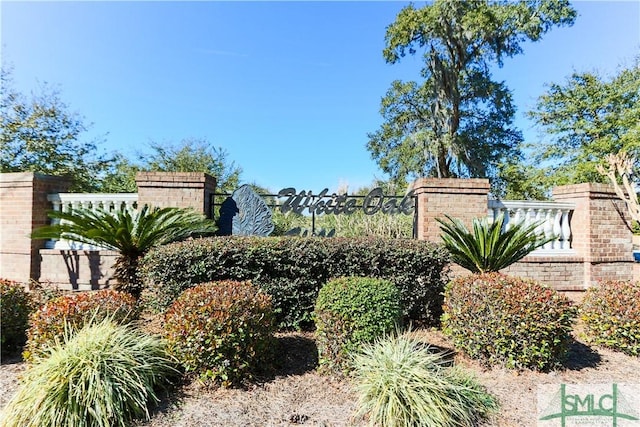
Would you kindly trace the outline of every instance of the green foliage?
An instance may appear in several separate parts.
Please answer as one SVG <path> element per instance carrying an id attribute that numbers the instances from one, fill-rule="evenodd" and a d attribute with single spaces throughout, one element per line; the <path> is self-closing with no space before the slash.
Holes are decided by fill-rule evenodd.
<path id="1" fill-rule="evenodd" d="M 99 191 L 106 193 L 136 193 L 138 190 L 135 179 L 136 173 L 142 170 L 140 166 L 132 162 L 120 154 L 116 154 L 113 162 L 110 166 L 109 170 L 101 181 Z"/>
<path id="2" fill-rule="evenodd" d="M 28 328 L 29 316 L 35 305 L 31 295 L 27 292 L 22 284 L 8 280 L 0 278 L 0 332 L 1 354 L 4 355 L 20 351 L 26 342 L 27 338 L 26 332 Z"/>
<path id="3" fill-rule="evenodd" d="M 91 321 L 98 321 L 105 318 L 117 323 L 127 323 L 137 318 L 136 303 L 135 298 L 128 294 L 108 289 L 67 295 L 57 298 L 47 303 L 32 313 L 29 320 L 28 339 L 23 356 L 25 360 L 30 361 L 47 351 L 47 347 L 51 346 L 63 339 L 65 332 L 71 333 L 82 328 Z"/>
<path id="4" fill-rule="evenodd" d="M 177 144 L 169 144 L 151 143 L 152 152 L 144 156 L 146 163 L 145 170 L 171 172 L 205 172 L 215 177 L 217 182 L 217 191 L 222 192 L 231 192 L 237 188 L 241 171 L 233 162 L 229 162 L 227 152 L 221 148 L 217 148 L 205 139 L 188 138 L 182 140 Z"/>
<path id="5" fill-rule="evenodd" d="M 498 409 L 498 404 L 494 397 L 487 393 L 470 373 L 458 367 L 447 367 L 444 354 L 438 353 L 427 345 L 414 340 L 404 335 L 384 339 L 374 344 L 365 346 L 361 354 L 356 354 L 353 360 L 354 375 L 358 396 L 358 415 L 369 415 L 369 425 L 387 427 L 448 427 L 475 426 L 483 419 Z"/>
<path id="6" fill-rule="evenodd" d="M 360 350 L 363 344 L 370 343 L 381 337 L 394 331 L 399 325 L 402 314 L 399 291 L 391 282 L 379 279 L 359 277 L 344 277 L 328 281 L 320 290 L 314 312 L 316 328 L 316 340 L 318 348 L 320 365 L 332 372 L 347 369 L 350 356 Z"/>
<path id="7" fill-rule="evenodd" d="M 228 153 L 220 147 L 214 147 L 207 139 L 187 138 L 177 143 L 161 143 L 153 142 L 149 144 L 150 151 L 138 154 L 136 163 L 120 156 L 116 158 L 112 167 L 103 180 L 101 190 L 107 192 L 136 192 L 135 176 L 137 171 L 165 172 L 205 172 L 215 177 L 217 193 L 233 192 L 238 186 L 241 169 L 228 159 Z"/>
<path id="8" fill-rule="evenodd" d="M 105 172 L 111 160 L 103 156 L 96 156 L 97 146 L 96 141 L 81 141 L 82 136 L 87 130 L 81 117 L 73 112 L 61 99 L 58 91 L 46 85 L 42 87 L 40 93 L 33 94 L 29 99 L 11 87 L 11 78 L 8 70 L 2 68 L 2 98 L 0 104 L 0 172 L 34 172 L 52 175 L 72 177 L 72 190 L 92 192 L 98 188 L 98 176 Z"/>
<path id="9" fill-rule="evenodd" d="M 319 289 L 331 278 L 345 276 L 367 276 L 389 280 L 401 291 L 405 319 L 416 322 L 435 323 L 441 314 L 442 292 L 446 278 L 444 276 L 449 260 L 447 251 L 441 246 L 426 241 L 373 238 L 294 238 L 218 237 L 181 242 L 156 248 L 148 253 L 143 260 L 141 269 L 145 287 L 142 300 L 154 310 L 165 310 L 182 291 L 199 283 L 222 280 L 250 280 L 271 296 L 279 325 L 286 328 L 306 328 L 312 325 L 312 314 Z"/>
<path id="10" fill-rule="evenodd" d="M 224 386 L 239 385 L 252 378 L 254 374 L 263 370 L 269 365 L 271 352 L 274 344 L 273 334 L 275 327 L 271 298 L 259 290 L 248 282 L 222 281 L 213 283 L 202 284 L 187 290 L 174 302 L 165 315 L 165 327 L 169 353 L 177 359 L 188 374 L 196 374 L 202 380 Z"/>
<path id="11" fill-rule="evenodd" d="M 413 215 L 397 214 L 392 215 L 381 212 L 378 212 L 372 215 L 368 215 L 361 211 L 357 211 L 350 215 L 322 215 L 316 219 L 316 226 L 328 230 L 335 229 L 335 236 L 342 237 L 365 237 L 402 238 L 413 238 Z"/>
<path id="12" fill-rule="evenodd" d="M 192 211 L 178 208 L 151 208 L 144 206 L 133 214 L 127 209 L 121 209 L 116 211 L 76 209 L 70 212 L 55 211 L 48 214 L 52 218 L 61 221 L 57 224 L 43 227 L 34 231 L 31 237 L 35 239 L 64 239 L 98 246 L 120 252 L 115 264 L 114 276 L 117 280 L 116 289 L 128 292 L 137 297 L 142 289 L 138 277 L 138 264 L 142 256 L 152 247 L 165 244 L 200 234 L 212 234 L 215 230 L 215 224 L 203 216 Z"/>
<path id="13" fill-rule="evenodd" d="M 469 231 L 461 221 L 447 216 L 448 222 L 441 219 L 436 219 L 440 225 L 443 233 L 442 238 L 455 263 L 475 273 L 497 272 L 520 260 L 534 250 L 553 240 L 553 237 L 545 237 L 536 233 L 537 223 L 526 225 L 522 223 L 512 225 L 509 229 L 504 231 L 504 216 L 502 215 L 490 223 L 487 218 L 473 219 L 473 232 Z"/>
<path id="14" fill-rule="evenodd" d="M 40 282 L 31 281 L 29 284 L 29 290 L 36 307 L 40 307 L 51 301 L 64 295 L 65 291 L 61 290 L 58 286 L 47 282 L 40 283 Z"/>
<path id="15" fill-rule="evenodd" d="M 640 282 L 606 281 L 588 289 L 580 308 L 580 316 L 585 325 L 585 333 L 587 340 L 591 343 L 607 347 L 634 356 L 640 356 Z"/>
<path id="16" fill-rule="evenodd" d="M 550 200 L 552 187 L 547 182 L 547 177 L 544 170 L 530 164 L 526 164 L 523 156 L 518 157 L 514 156 L 498 165 L 498 177 L 492 184 L 491 191 L 494 197 L 503 200 Z"/>
<path id="17" fill-rule="evenodd" d="M 568 299 L 550 288 L 534 282 L 495 273 L 475 275 L 458 278 L 446 286 L 443 321 L 444 331 L 452 338 L 454 345 L 472 358 L 480 360 L 488 365 L 503 365 L 509 368 L 528 368 L 536 370 L 548 370 L 560 365 L 566 354 L 571 337 L 570 333 L 576 310 Z"/>
<path id="18" fill-rule="evenodd" d="M 549 137 L 536 142 L 529 147 L 533 165 L 546 164 L 550 166 L 543 168 L 539 183 L 547 188 L 551 186 L 587 182 L 606 182 L 606 178 L 597 172 L 596 167 L 601 164 L 606 155 L 626 151 L 631 157 L 640 158 L 640 57 L 629 68 L 621 68 L 617 74 L 608 79 L 591 72 L 574 73 L 562 83 L 554 83 L 549 85 L 546 93 L 539 97 L 535 109 L 528 114 Z"/>
<path id="19" fill-rule="evenodd" d="M 58 342 L 43 353 L 23 374 L 22 383 L 16 394 L 4 409 L 1 424 L 5 427 L 96 427 L 129 426 L 133 418 L 150 418 L 148 404 L 160 402 L 154 389 L 166 382 L 167 377 L 175 372 L 171 360 L 166 356 L 164 341 L 138 331 L 129 326 L 119 325 L 106 318 L 100 322 L 85 325 L 78 333 L 66 333 L 63 342 Z"/>
<path id="20" fill-rule="evenodd" d="M 503 58 L 513 56 L 522 52 L 521 42 L 536 41 L 554 25 L 571 25 L 577 14 L 566 0 L 521 1 L 512 2 L 437 0 L 418 10 L 411 4 L 403 9 L 392 24 L 387 27 L 385 48 L 383 54 L 388 63 L 396 63 L 407 54 L 421 53 L 424 63 L 421 74 L 424 79 L 422 83 L 394 81 L 382 101 L 381 110 L 384 122 L 379 130 L 369 135 L 368 150 L 381 168 L 395 179 L 414 176 L 461 177 L 485 177 L 494 175 L 497 164 L 518 153 L 517 145 L 522 139 L 520 132 L 513 128 L 514 108 L 510 91 L 504 83 L 492 81 L 490 70 L 493 63 L 502 66 Z"/>

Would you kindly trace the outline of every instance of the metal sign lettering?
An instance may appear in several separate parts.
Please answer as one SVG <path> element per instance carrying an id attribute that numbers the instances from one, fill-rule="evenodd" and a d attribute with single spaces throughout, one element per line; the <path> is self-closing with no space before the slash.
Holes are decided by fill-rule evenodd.
<path id="1" fill-rule="evenodd" d="M 302 191 L 297 193 L 295 188 L 289 187 L 279 191 L 278 196 L 287 198 L 280 208 L 280 212 L 285 213 L 292 211 L 300 215 L 307 209 L 309 214 L 345 214 L 349 215 L 360 209 L 367 215 L 372 215 L 378 212 L 389 214 L 403 214 L 410 215 L 414 214 L 414 194 L 412 189 L 400 200 L 394 196 L 385 196 L 382 189 L 378 187 L 373 189 L 364 197 L 361 206 L 357 202 L 358 197 L 334 194 L 329 195 L 327 187 L 316 196 L 310 191 Z"/>

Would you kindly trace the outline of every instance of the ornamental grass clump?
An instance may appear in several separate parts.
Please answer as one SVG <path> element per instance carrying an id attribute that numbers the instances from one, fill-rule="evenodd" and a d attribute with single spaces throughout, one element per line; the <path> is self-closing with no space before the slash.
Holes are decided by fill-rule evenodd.
<path id="1" fill-rule="evenodd" d="M 156 389 L 165 384 L 167 378 L 176 373 L 172 362 L 166 355 L 165 344 L 161 339 L 143 333 L 128 325 L 118 325 L 108 318 L 95 323 L 89 323 L 73 334 L 69 328 L 63 339 L 51 346 L 29 366 L 23 375 L 20 388 L 5 408 L 0 423 L 3 427 L 106 427 L 131 425 L 131 420 L 138 418 L 150 419 L 148 406 L 159 401 Z"/>
<path id="2" fill-rule="evenodd" d="M 476 426 L 478 422 L 498 410 L 497 400 L 485 391 L 472 374 L 458 367 L 447 367 L 445 355 L 435 351 L 425 344 L 412 339 L 406 335 L 384 338 L 374 344 L 366 345 L 360 354 L 355 355 L 353 359 L 353 373 L 358 395 L 358 416 L 367 416 L 370 426 L 391 427 L 450 427 Z"/>
<path id="3" fill-rule="evenodd" d="M 31 314 L 29 322 L 28 338 L 23 357 L 27 361 L 31 361 L 33 357 L 43 352 L 49 346 L 62 339 L 66 330 L 69 334 L 80 329 L 90 321 L 97 321 L 108 317 L 115 323 L 128 323 L 136 319 L 138 314 L 135 298 L 129 294 L 108 289 L 86 292 L 63 296 L 49 301 Z"/>
<path id="4" fill-rule="evenodd" d="M 589 343 L 606 347 L 633 356 L 640 356 L 640 282 L 610 281 L 605 281 L 594 287 L 588 289 L 580 308 L 580 316 L 585 325 L 585 337 Z"/>
<path id="5" fill-rule="evenodd" d="M 27 336 L 26 332 L 28 328 L 29 315 L 36 306 L 31 295 L 27 292 L 22 284 L 4 279 L 0 279 L 0 332 L 1 354 L 4 355 L 20 352 L 27 340 Z"/>
<path id="6" fill-rule="evenodd" d="M 179 362 L 187 374 L 194 375 L 208 385 L 220 385 L 224 387 L 241 385 L 258 374 L 267 371 L 271 365 L 274 346 L 275 319 L 270 297 L 248 282 L 223 281 L 198 285 L 183 292 L 165 314 L 165 332 L 168 343 L 168 350 Z"/>
<path id="7" fill-rule="evenodd" d="M 402 316 L 401 299 L 400 291 L 389 281 L 379 279 L 360 277 L 344 277 L 328 281 L 319 292 L 314 312 L 316 327 L 316 338 L 319 355 L 319 360 L 322 370 L 338 373 L 346 369 L 351 355 L 359 350 L 364 344 L 373 342 L 377 339 L 395 330 L 398 326 Z"/>
<path id="8" fill-rule="evenodd" d="M 472 358 L 477 359 L 489 366 L 498 365 L 516 369 L 525 368 L 545 371 L 560 366 L 566 355 L 571 338 L 572 325 L 576 315 L 576 309 L 568 298 L 548 287 L 532 281 L 495 273 L 484 274 L 461 277 L 449 283 L 445 290 L 444 316 L 442 320 L 444 332 L 451 337 L 455 346 Z"/>

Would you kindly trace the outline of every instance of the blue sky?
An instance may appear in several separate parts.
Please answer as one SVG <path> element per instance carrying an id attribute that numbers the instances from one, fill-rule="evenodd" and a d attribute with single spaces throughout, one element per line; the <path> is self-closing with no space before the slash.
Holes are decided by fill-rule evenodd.
<path id="1" fill-rule="evenodd" d="M 106 135 L 101 152 L 119 151 L 131 158 L 148 150 L 148 142 L 175 142 L 188 137 L 203 138 L 227 151 L 230 159 L 243 168 L 242 180 L 257 183 L 274 191 L 290 186 L 315 192 L 347 183 L 351 190 L 370 183 L 375 177 L 385 178 L 366 150 L 367 133 L 377 130 L 382 121 L 379 111 L 380 100 L 394 79 L 419 79 L 420 57 L 407 57 L 399 64 L 387 65 L 382 58 L 385 30 L 406 2 L 0 2 L 2 62 L 13 66 L 14 87 L 27 94 L 47 81 L 60 89 L 62 99 L 92 125 L 88 137 Z M 523 115 L 543 92 L 545 83 L 561 82 L 574 71 L 597 71 L 608 74 L 640 53 L 640 1 L 612 2 L 581 2 L 573 3 L 580 15 L 573 27 L 553 28 L 540 42 L 524 44 L 524 54 L 505 61 L 503 69 L 495 69 L 494 78 L 504 80 L 511 89 L 518 108 L 517 124 L 529 142 L 543 138 Z"/>

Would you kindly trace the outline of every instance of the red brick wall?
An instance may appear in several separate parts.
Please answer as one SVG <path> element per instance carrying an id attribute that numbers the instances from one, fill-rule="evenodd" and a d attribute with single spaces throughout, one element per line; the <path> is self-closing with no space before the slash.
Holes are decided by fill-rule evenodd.
<path id="1" fill-rule="evenodd" d="M 79 251 L 48 249 L 41 249 L 39 253 L 41 258 L 41 272 L 40 281 L 56 285 L 59 289 L 78 290 L 88 290 L 104 288 L 114 284 L 113 273 L 113 267 L 118 253 L 113 251 Z"/>
<path id="2" fill-rule="evenodd" d="M 458 218 L 470 226 L 473 218 L 480 217 L 486 217 L 488 212 L 488 195 L 490 186 L 488 179 L 455 179 L 421 178 L 416 181 L 413 186 L 417 199 L 418 208 L 417 223 L 417 239 L 440 241 L 440 228 L 435 219 L 444 217 L 445 214 Z"/>
<path id="3" fill-rule="evenodd" d="M 584 258 L 575 256 L 542 256 L 530 255 L 500 272 L 514 276 L 525 277 L 550 286 L 557 290 L 570 291 L 584 290 Z"/>
<path id="4" fill-rule="evenodd" d="M 607 185 L 590 183 L 558 187 L 554 189 L 554 201 L 573 202 L 575 207 L 571 220 L 573 254 L 550 256 L 530 255 L 502 272 L 533 279 L 550 285 L 559 290 L 568 291 L 581 291 L 603 280 L 631 280 L 640 278 L 640 267 L 636 267 L 632 254 L 632 238 L 628 215 L 623 201 L 616 196 L 613 188 Z M 430 179 L 420 179 L 415 182 L 414 188 L 418 197 L 418 238 L 437 242 L 441 242 L 439 226 L 435 219 L 445 214 L 462 219 L 469 226 L 474 217 L 487 217 L 487 208 L 489 185 L 488 180 Z M 451 278 L 470 272 L 454 264 L 450 273 Z"/>
<path id="5" fill-rule="evenodd" d="M 201 213 L 211 219 L 212 215 L 211 196 L 215 193 L 216 179 L 205 173 L 191 172 L 187 173 L 177 172 L 139 172 L 136 176 L 136 181 L 138 188 L 138 204 L 141 206 L 146 204 L 150 206 L 192 208 L 197 212 Z"/>
<path id="6" fill-rule="evenodd" d="M 553 191 L 554 200 L 572 202 L 576 203 L 576 208 L 571 219 L 573 239 L 572 246 L 578 255 L 584 257 L 584 287 L 594 285 L 603 280 L 634 280 L 634 267 L 632 251 L 632 235 L 629 216 L 623 201 L 617 197 L 613 188 L 605 184 L 587 183 L 557 187 Z"/>
<path id="7" fill-rule="evenodd" d="M 48 223 L 47 212 L 52 208 L 47 199 L 47 194 L 66 191 L 70 187 L 70 182 L 67 178 L 47 176 L 26 172 L 24 173 L 6 173 L 0 174 L 0 277 L 18 281 L 25 282 L 31 279 L 38 280 L 40 275 L 40 262 L 38 250 L 44 246 L 44 240 L 32 240 L 29 236 L 34 229 Z"/>

